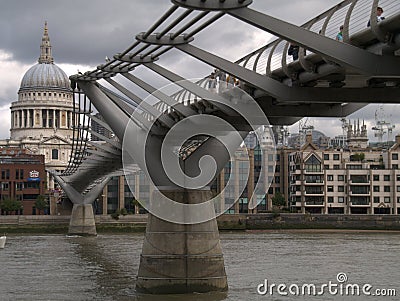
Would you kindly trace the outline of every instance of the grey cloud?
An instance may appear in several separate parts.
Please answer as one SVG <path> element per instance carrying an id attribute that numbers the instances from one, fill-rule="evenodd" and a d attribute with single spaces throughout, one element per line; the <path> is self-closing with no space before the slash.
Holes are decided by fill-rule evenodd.
<path id="1" fill-rule="evenodd" d="M 137 1 L 117 0 L 113 1 L 103 0 L 88 0 L 84 1 L 72 0 L 68 1 L 56 0 L 20 0 L 16 1 L 0 0 L 0 32 L 1 42 L 0 49 L 13 54 L 13 59 L 25 63 L 33 62 L 39 55 L 39 47 L 44 21 L 47 20 L 49 24 L 49 31 L 54 49 L 54 55 L 57 63 L 96 65 L 103 62 L 105 55 L 110 56 L 127 48 L 134 40 L 136 34 L 149 28 L 172 4 L 167 0 Z M 270 1 L 254 1 L 253 7 L 295 23 L 301 23 L 317 14 L 331 5 L 340 1 L 305 0 L 297 1 L 293 6 L 293 1 L 283 0 L 278 3 Z M 220 43 L 244 41 L 243 36 L 247 34 L 246 26 L 235 19 L 235 27 L 229 20 L 222 23 L 213 33 L 228 32 Z M 231 38 L 229 32 L 237 32 Z"/>

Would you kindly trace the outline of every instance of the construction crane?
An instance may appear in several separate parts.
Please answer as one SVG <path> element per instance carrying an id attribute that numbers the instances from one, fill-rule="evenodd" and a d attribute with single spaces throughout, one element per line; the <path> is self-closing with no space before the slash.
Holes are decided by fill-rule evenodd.
<path id="1" fill-rule="evenodd" d="M 383 137 L 386 133 L 387 135 L 387 145 L 389 145 L 389 141 L 392 141 L 392 137 L 393 129 L 396 127 L 390 122 L 386 121 L 387 119 L 382 105 L 375 111 L 375 121 L 376 125 L 371 128 L 374 132 L 374 136 L 378 138 L 378 142 L 382 145 L 383 141 Z"/>

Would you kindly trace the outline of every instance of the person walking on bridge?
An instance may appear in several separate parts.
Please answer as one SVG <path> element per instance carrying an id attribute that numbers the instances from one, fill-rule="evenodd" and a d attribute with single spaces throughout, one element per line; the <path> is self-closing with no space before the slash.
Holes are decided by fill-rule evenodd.
<path id="1" fill-rule="evenodd" d="M 381 15 L 383 14 L 383 8 L 381 7 L 377 7 L 376 18 L 377 16 L 377 22 L 379 22 L 385 19 L 385 17 Z M 368 27 L 370 27 L 371 23 L 370 25 L 370 21 L 369 19 L 367 26 Z"/>
<path id="2" fill-rule="evenodd" d="M 336 36 L 336 40 L 338 41 L 343 42 L 343 27 L 344 29 L 343 25 L 341 25 L 338 33 Z"/>

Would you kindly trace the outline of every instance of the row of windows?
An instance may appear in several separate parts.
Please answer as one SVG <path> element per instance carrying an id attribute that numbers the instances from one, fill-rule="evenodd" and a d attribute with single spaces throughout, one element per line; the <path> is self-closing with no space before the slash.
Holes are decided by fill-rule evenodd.
<path id="1" fill-rule="evenodd" d="M 317 179 L 323 181 L 321 180 L 323 179 L 318 176 L 313 176 L 314 178 L 311 177 L 311 176 L 306 176 L 306 181 L 308 182 L 313 181 L 311 180 L 315 178 L 317 180 Z M 383 181 L 389 181 L 391 180 L 391 176 L 389 175 L 383 175 Z M 345 176 L 343 175 L 337 175 L 337 180 L 340 181 L 345 181 Z M 380 175 L 373 175 L 373 181 L 380 181 L 381 178 Z M 327 175 L 327 181 L 334 181 L 334 175 Z M 358 177 L 365 177 L 365 181 L 369 181 L 369 177 L 361 175 Z M 400 181 L 400 174 L 398 175 L 396 175 L 396 180 L 399 181 Z M 351 180 L 354 180 L 352 177 Z M 310 181 L 307 180 L 310 179 Z"/>
<path id="2" fill-rule="evenodd" d="M 40 182 L 19 182 L 14 184 L 17 191 L 20 191 L 24 189 L 39 189 L 40 187 Z M 5 191 L 9 191 L 10 185 L 8 182 L 2 182 L 0 186 L 1 190 Z"/>
<path id="3" fill-rule="evenodd" d="M 340 160 L 340 155 L 338 154 L 333 154 L 333 160 Z M 324 160 L 330 160 L 330 154 L 324 154 Z"/>
<path id="4" fill-rule="evenodd" d="M 330 203 L 334 203 L 335 199 L 336 199 L 338 203 L 346 203 L 346 197 L 340 196 L 336 197 L 330 196 L 327 197 L 327 202 Z M 392 202 L 390 197 L 383 197 L 375 196 L 373 200 L 374 204 L 378 204 L 382 202 L 382 201 L 387 204 Z M 293 199 L 292 200 L 299 203 L 300 201 L 301 203 L 301 198 L 299 197 L 297 197 Z M 315 201 L 312 199 L 308 198 L 305 200 L 306 204 L 311 202 L 309 201 Z M 400 197 L 397 197 L 397 203 L 399 203 L 400 205 Z M 320 203 L 323 203 L 324 201 L 323 199 L 319 199 Z M 369 203 L 368 199 L 367 202 L 365 203 Z"/>
<path id="5" fill-rule="evenodd" d="M 343 175 L 337 175 L 337 180 L 339 181 L 343 181 L 345 180 L 345 176 Z M 332 175 L 327 175 L 327 181 L 332 181 L 334 180 L 334 176 Z"/>
<path id="6" fill-rule="evenodd" d="M 340 160 L 340 154 L 333 154 L 332 158 L 336 161 Z M 392 160 L 398 160 L 399 156 L 398 153 L 392 153 Z M 331 154 L 324 154 L 324 160 L 330 160 L 331 156 Z"/>
<path id="7" fill-rule="evenodd" d="M 36 92 L 30 93 L 31 92 L 25 93 L 24 94 L 25 97 L 30 96 L 31 96 L 32 93 L 32 96 L 36 96 Z M 61 97 L 68 98 L 71 97 L 67 94 L 63 93 L 64 94 L 59 93 L 58 96 Z M 57 93 L 48 93 L 48 96 L 52 96 L 56 97 L 57 95 Z M 42 96 L 40 91 L 39 93 L 38 91 L 37 96 Z M 47 93 L 45 92 L 44 91 L 43 96 L 47 96 Z"/>

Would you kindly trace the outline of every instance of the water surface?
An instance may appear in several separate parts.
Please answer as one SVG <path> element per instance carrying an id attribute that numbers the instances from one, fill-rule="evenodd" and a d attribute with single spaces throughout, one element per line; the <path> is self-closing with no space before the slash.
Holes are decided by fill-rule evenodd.
<path id="1" fill-rule="evenodd" d="M 225 257 L 226 270 L 229 281 L 229 290 L 227 294 L 198 294 L 179 296 L 149 296 L 136 294 L 134 286 L 144 234 L 105 234 L 90 238 L 49 235 L 42 236 L 24 235 L 9 236 L 5 249 L 0 250 L 0 300 L 67 300 L 82 301 L 91 300 L 190 301 L 215 301 L 219 300 L 234 301 L 273 300 L 366 300 L 366 296 L 360 297 L 330 296 L 326 294 L 322 297 L 310 297 L 267 295 L 261 296 L 257 294 L 257 286 L 266 279 L 271 283 L 301 284 L 308 283 L 321 284 L 336 280 L 337 273 L 346 273 L 349 282 L 356 284 L 371 283 L 374 287 L 397 289 L 398 297 L 369 297 L 368 300 L 400 300 L 400 233 L 381 233 L 329 232 L 267 232 L 241 233 L 221 233 L 221 239 Z"/>

